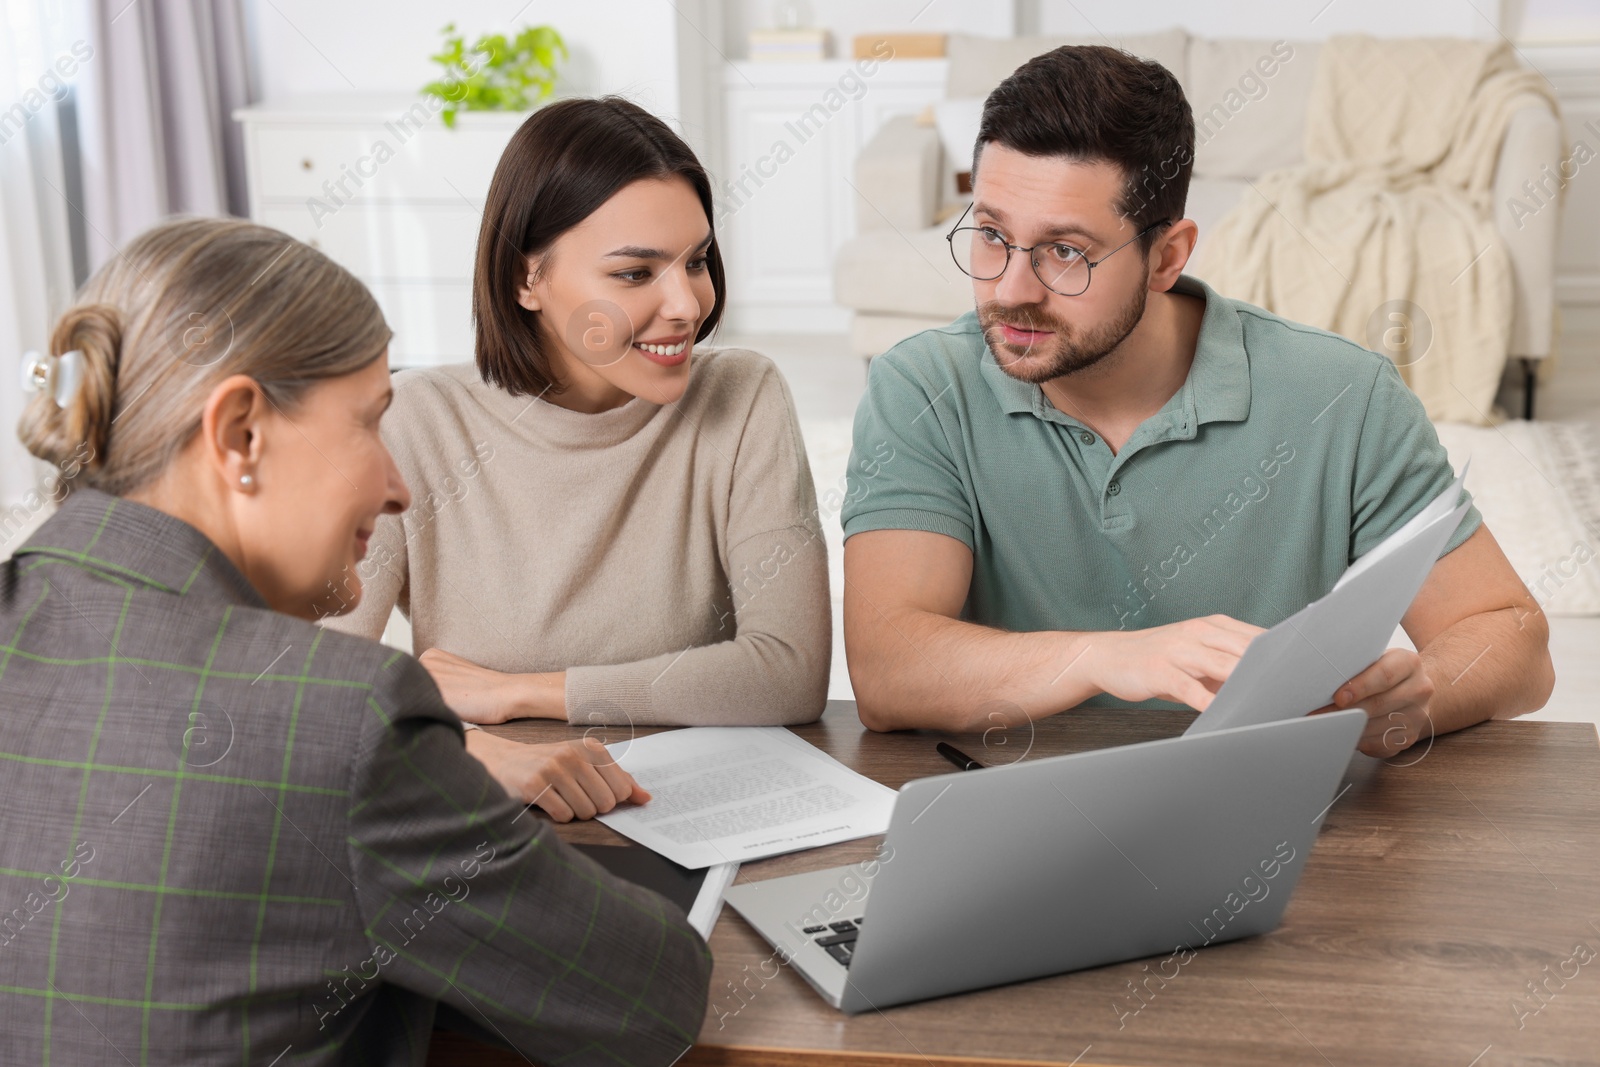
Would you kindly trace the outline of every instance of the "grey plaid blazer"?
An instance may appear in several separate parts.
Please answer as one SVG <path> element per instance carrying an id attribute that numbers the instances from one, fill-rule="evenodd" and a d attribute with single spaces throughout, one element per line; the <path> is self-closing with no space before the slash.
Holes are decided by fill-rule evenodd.
<path id="1" fill-rule="evenodd" d="M 92 490 L 77 491 L 0 570 L 0 1064 L 203 1064 L 422 1064 L 435 1020 L 460 1019 L 539 1064 L 670 1064 L 694 1040 L 703 1018 L 711 960 L 703 940 L 664 898 L 610 876 L 510 798 L 464 750 L 462 728 L 419 663 L 401 653 L 270 611 L 237 569 L 196 529 L 164 513 Z"/>

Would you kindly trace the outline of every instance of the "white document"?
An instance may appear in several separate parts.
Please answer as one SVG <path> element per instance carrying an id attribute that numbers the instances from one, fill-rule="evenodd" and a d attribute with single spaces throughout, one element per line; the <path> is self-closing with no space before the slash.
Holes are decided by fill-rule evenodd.
<path id="1" fill-rule="evenodd" d="M 1470 505 L 1457 504 L 1463 479 L 1459 478 L 1419 514 L 1352 565 L 1328 594 L 1255 638 L 1209 706 L 1184 733 L 1195 734 L 1301 716 L 1331 703 L 1337 689 L 1380 658 L 1395 630 Z"/>
<path id="2" fill-rule="evenodd" d="M 732 883 L 739 868 L 739 863 L 723 863 L 710 866 L 706 871 L 705 878 L 693 905 L 686 917 L 690 925 L 708 941 L 721 911 L 726 890 Z"/>
<path id="3" fill-rule="evenodd" d="M 1470 464 L 1470 457 L 1458 476 L 1450 486 L 1397 530 L 1350 566 L 1335 585 L 1335 589 L 1351 581 L 1395 549 L 1415 538 L 1423 528 L 1456 508 Z"/>
<path id="4" fill-rule="evenodd" d="M 739 727 L 700 727 L 671 730 L 607 746 L 619 764 L 653 795 L 648 804 L 620 809 L 598 816 L 600 822 L 685 867 L 695 869 L 726 863 L 736 863 L 886 832 L 896 792 L 844 766 L 783 728 Z"/>

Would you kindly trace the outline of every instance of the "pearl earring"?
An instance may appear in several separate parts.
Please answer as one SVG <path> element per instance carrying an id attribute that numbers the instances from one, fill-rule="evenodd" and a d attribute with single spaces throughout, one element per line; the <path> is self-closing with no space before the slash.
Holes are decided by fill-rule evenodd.
<path id="1" fill-rule="evenodd" d="M 248 474 L 245 474 L 240 477 L 239 482 L 241 486 L 246 489 L 251 489 L 254 485 L 254 479 L 252 475 Z"/>

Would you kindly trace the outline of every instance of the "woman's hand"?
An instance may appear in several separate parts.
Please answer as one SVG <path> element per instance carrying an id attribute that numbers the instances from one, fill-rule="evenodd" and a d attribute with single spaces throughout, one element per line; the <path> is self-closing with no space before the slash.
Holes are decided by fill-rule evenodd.
<path id="1" fill-rule="evenodd" d="M 467 750 L 485 766 L 493 777 L 513 796 L 540 807 L 558 822 L 593 818 L 596 814 L 608 812 L 624 801 L 643 805 L 651 796 L 617 763 L 598 739 L 588 738 L 545 744 L 527 744 L 508 740 L 480 730 L 466 732 Z"/>
<path id="2" fill-rule="evenodd" d="M 462 720 L 478 724 L 495 724 L 526 717 L 566 719 L 564 672 L 545 674 L 533 673 L 523 674 L 494 671 L 438 648 L 423 651 L 418 659 L 437 684 L 447 704 Z"/>

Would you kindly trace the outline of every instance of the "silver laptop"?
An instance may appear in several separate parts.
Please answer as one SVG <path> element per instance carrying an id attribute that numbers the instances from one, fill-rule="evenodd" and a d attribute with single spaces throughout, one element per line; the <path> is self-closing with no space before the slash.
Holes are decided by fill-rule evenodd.
<path id="1" fill-rule="evenodd" d="M 1363 710 L 1349 710 L 919 779 L 901 788 L 877 858 L 864 863 L 731 887 L 725 898 L 833 1006 L 850 1013 L 1126 960 L 1181 951 L 1270 931 L 1277 926 L 1367 720 Z"/>

